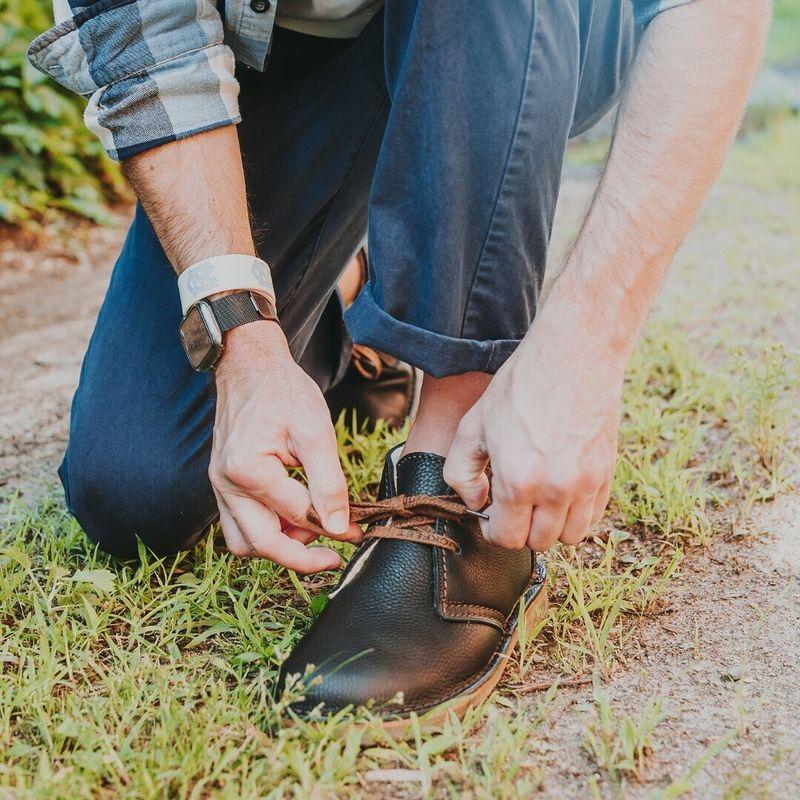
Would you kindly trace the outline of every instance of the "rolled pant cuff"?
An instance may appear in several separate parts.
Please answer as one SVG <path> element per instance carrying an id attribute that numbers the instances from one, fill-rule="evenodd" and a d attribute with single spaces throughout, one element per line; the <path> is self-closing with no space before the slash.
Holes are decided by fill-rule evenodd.
<path id="1" fill-rule="evenodd" d="M 345 315 L 345 323 L 354 342 L 372 347 L 382 352 L 400 359 L 435 377 L 442 377 L 474 371 L 494 374 L 519 345 L 519 339 L 485 341 L 452 337 L 427 330 L 394 318 L 379 306 L 373 296 L 368 282 Z"/>

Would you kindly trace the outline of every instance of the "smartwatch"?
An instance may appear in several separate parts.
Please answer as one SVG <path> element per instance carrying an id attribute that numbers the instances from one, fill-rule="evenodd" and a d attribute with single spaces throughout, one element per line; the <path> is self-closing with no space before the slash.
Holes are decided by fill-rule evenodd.
<path id="1" fill-rule="evenodd" d="M 261 320 L 278 320 L 274 301 L 269 297 L 255 292 L 241 291 L 213 300 L 203 299 L 191 306 L 186 313 L 180 325 L 180 337 L 191 366 L 198 371 L 207 371 L 213 369 L 221 357 L 224 347 L 224 334 L 235 327 Z"/>

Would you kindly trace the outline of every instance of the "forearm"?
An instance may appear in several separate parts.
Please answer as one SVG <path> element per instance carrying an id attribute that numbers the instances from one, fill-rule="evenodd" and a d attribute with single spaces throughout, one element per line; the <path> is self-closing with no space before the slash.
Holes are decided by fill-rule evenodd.
<path id="1" fill-rule="evenodd" d="M 227 126 L 148 150 L 124 162 L 124 168 L 167 256 L 178 274 L 196 262 L 217 255 L 255 253 L 250 225 L 240 147 L 234 126 Z M 219 390 L 239 384 L 255 360 L 268 367 L 275 361 L 289 358 L 285 336 L 276 323 L 261 321 L 231 330 L 226 337 L 225 350 L 215 373 Z"/>
<path id="2" fill-rule="evenodd" d="M 234 253 L 255 253 L 250 226 L 242 162 L 236 130 L 233 126 L 227 126 L 154 148 L 135 156 L 124 163 L 124 169 L 170 261 L 178 273 L 203 258 Z"/>
<path id="3" fill-rule="evenodd" d="M 543 309 L 543 316 L 562 314 L 570 306 L 590 325 L 596 340 L 621 362 L 626 361 L 667 267 L 694 220 L 706 194 L 717 175 L 741 118 L 748 92 L 760 60 L 769 19 L 768 0 L 701 0 L 661 14 L 650 26 L 641 45 L 621 108 L 606 169 L 584 224 L 564 270 Z"/>

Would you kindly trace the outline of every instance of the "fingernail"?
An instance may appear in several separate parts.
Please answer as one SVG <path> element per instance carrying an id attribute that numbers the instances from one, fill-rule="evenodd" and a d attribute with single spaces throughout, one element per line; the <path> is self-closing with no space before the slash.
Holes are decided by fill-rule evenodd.
<path id="1" fill-rule="evenodd" d="M 349 528 L 349 518 L 347 512 L 343 510 L 335 511 L 329 515 L 326 530 L 331 533 L 336 534 L 346 534 Z"/>

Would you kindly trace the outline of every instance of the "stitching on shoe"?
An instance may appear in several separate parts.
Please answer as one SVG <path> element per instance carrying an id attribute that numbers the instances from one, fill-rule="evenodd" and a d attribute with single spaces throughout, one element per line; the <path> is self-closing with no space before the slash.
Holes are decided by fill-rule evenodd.
<path id="1" fill-rule="evenodd" d="M 493 625 L 499 621 L 504 624 L 509 617 L 500 611 L 486 605 L 452 602 L 447 599 L 447 560 L 445 551 L 437 550 L 438 563 L 442 578 L 439 594 L 439 600 L 442 612 L 448 613 L 448 609 L 459 607 L 473 610 L 477 619 Z M 435 530 L 439 532 L 441 520 L 437 520 Z"/>
<path id="2" fill-rule="evenodd" d="M 433 454 L 417 452 L 413 452 L 406 455 L 402 455 L 395 465 L 395 469 L 401 462 L 409 461 L 410 462 L 429 459 L 433 457 L 435 460 L 442 459 L 443 461 L 443 457 Z"/>
<path id="3" fill-rule="evenodd" d="M 435 459 L 442 459 L 443 457 L 433 453 L 413 452 L 408 454 L 403 455 L 398 461 L 403 460 L 414 460 L 434 458 Z"/>
<path id="4" fill-rule="evenodd" d="M 505 643 L 510 636 L 512 629 L 508 623 L 513 620 L 513 615 L 509 615 L 504 626 L 504 634 L 497 647 L 489 658 L 487 663 L 483 669 L 460 682 L 452 689 L 450 694 L 443 697 L 430 700 L 420 700 L 416 703 L 392 708 L 392 713 L 402 713 L 414 711 L 429 710 L 458 696 L 462 689 L 489 674 L 494 664 L 495 659 L 501 652 Z M 533 584 L 529 584 L 522 596 L 530 589 Z"/>

